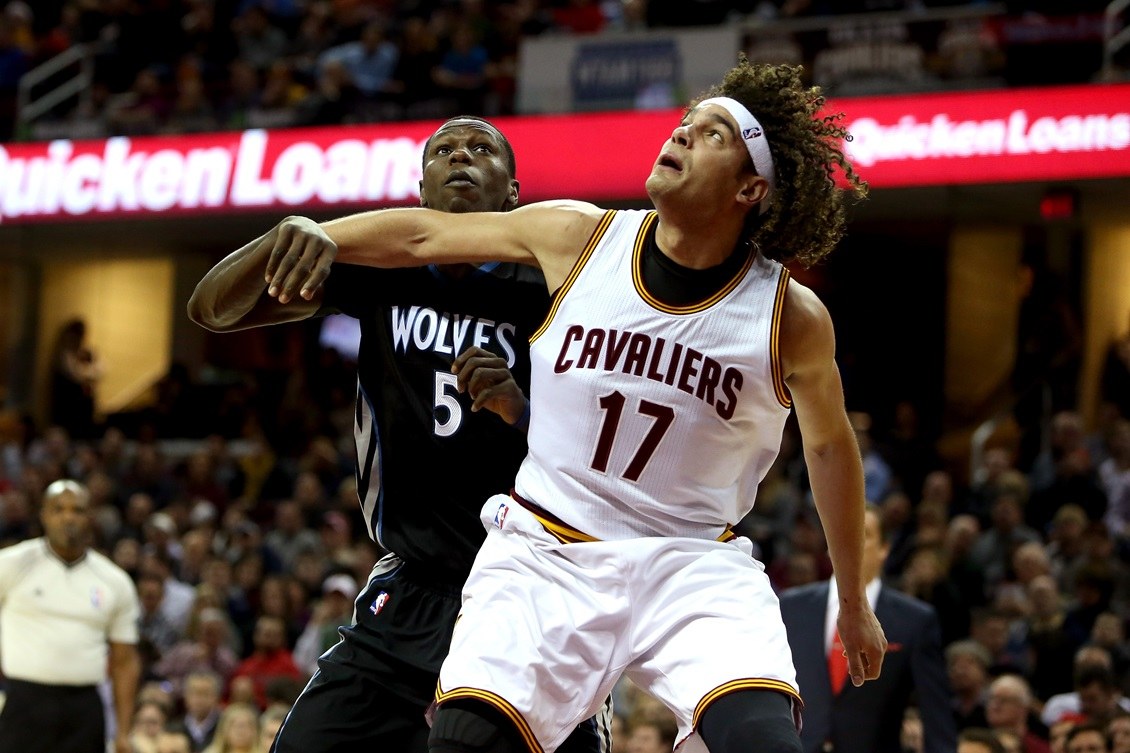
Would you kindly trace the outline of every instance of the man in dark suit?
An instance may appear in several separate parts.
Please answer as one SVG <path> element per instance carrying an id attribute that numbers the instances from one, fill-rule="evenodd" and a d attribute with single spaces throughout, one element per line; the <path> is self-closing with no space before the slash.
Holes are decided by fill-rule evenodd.
<path id="1" fill-rule="evenodd" d="M 188 674 L 184 679 L 183 694 L 185 713 L 183 717 L 172 720 L 168 726 L 170 731 L 182 733 L 189 738 L 191 749 L 196 753 L 202 751 L 211 744 L 215 735 L 221 709 L 220 707 L 222 679 L 216 674 L 206 671 L 196 671 Z"/>
<path id="2" fill-rule="evenodd" d="M 880 678 L 857 687 L 847 680 L 846 663 L 836 627 L 838 600 L 834 579 L 787 590 L 781 594 L 781 606 L 804 706 L 801 737 L 804 753 L 901 753 L 899 737 L 905 710 L 916 697 L 923 726 L 925 753 L 955 753 L 956 731 L 950 705 L 950 690 L 942 651 L 939 619 L 932 606 L 882 585 L 879 576 L 890 547 L 889 533 L 882 531 L 878 510 L 869 505 L 865 517 L 863 577 L 868 583 L 867 595 L 886 634 L 889 644 Z"/>

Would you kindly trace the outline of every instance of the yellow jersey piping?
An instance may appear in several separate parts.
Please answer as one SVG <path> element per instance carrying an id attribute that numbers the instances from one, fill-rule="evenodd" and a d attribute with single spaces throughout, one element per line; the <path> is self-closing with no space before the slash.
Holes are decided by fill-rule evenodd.
<path id="1" fill-rule="evenodd" d="M 643 251 L 649 229 L 657 219 L 657 212 L 650 212 L 641 225 L 633 248 L 632 271 L 634 285 L 641 298 L 650 306 L 666 314 L 683 315 L 698 313 L 712 307 L 732 292 L 743 279 L 753 264 L 756 254 L 752 246 L 745 262 L 725 286 L 705 300 L 685 306 L 675 306 L 661 302 L 647 291 L 642 276 L 642 263 Z"/>
<path id="2" fill-rule="evenodd" d="M 803 708 L 803 701 L 795 689 L 787 683 L 776 679 L 760 678 L 747 678 L 728 682 L 710 691 L 700 700 L 695 709 L 692 718 L 692 727 L 697 728 L 701 720 L 702 715 L 712 703 L 724 696 L 737 691 L 753 689 L 760 690 L 774 690 L 785 694 L 797 700 Z"/>
<path id="3" fill-rule="evenodd" d="M 511 490 L 510 496 L 520 506 L 532 515 L 542 526 L 545 530 L 563 544 L 600 542 L 601 540 L 572 527 L 546 512 L 533 503 L 521 497 L 515 490 Z M 728 523 L 722 532 L 715 540 L 722 543 L 730 541 L 738 537 Z"/>
<path id="4" fill-rule="evenodd" d="M 495 708 L 505 716 L 515 725 L 531 753 L 544 753 L 544 750 L 539 743 L 531 728 L 520 712 L 501 696 L 486 690 L 468 687 L 460 687 L 444 693 L 437 683 L 437 687 L 435 699 L 437 704 L 459 698 L 470 698 L 485 702 Z"/>
<path id="5" fill-rule="evenodd" d="M 792 404 L 791 396 L 785 383 L 780 356 L 779 332 L 786 292 L 791 273 L 783 266 L 780 273 L 772 315 L 770 345 L 770 360 L 772 380 L 774 391 L 779 404 L 786 409 L 791 408 Z"/>
<path id="6" fill-rule="evenodd" d="M 602 217 L 589 239 L 566 279 L 554 294 L 551 306 L 544 321 L 529 339 L 530 344 L 540 337 L 549 326 L 569 289 L 578 276 L 602 238 L 615 215 L 617 210 L 608 210 Z"/>

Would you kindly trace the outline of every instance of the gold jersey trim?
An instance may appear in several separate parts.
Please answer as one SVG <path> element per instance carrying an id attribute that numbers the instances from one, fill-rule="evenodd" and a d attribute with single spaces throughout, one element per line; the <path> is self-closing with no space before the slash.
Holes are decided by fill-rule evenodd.
<path id="1" fill-rule="evenodd" d="M 787 683 L 776 679 L 760 678 L 745 678 L 728 682 L 710 691 L 700 700 L 695 709 L 692 718 L 692 727 L 697 728 L 703 715 L 709 706 L 720 698 L 731 693 L 746 690 L 771 690 L 783 693 L 797 701 L 803 708 L 803 701 L 795 689 Z"/>
<path id="2" fill-rule="evenodd" d="M 616 210 L 608 210 L 602 217 L 589 239 L 566 279 L 554 294 L 550 308 L 541 326 L 528 338 L 531 345 L 538 339 L 550 325 L 565 296 L 604 235 L 616 214 Z"/>
<path id="3" fill-rule="evenodd" d="M 517 709 L 502 697 L 489 691 L 470 687 L 459 687 L 445 693 L 437 682 L 437 688 L 435 698 L 437 704 L 460 698 L 469 698 L 485 702 L 506 716 L 516 727 L 531 753 L 545 753 L 528 723 Z"/>
<path id="4" fill-rule="evenodd" d="M 556 520 L 550 518 L 538 512 L 532 504 L 518 498 L 512 494 L 513 498 L 523 507 L 534 516 L 546 531 L 563 544 L 586 543 L 599 542 L 601 540 Z M 715 540 L 724 543 L 737 538 L 737 534 L 733 531 L 731 526 L 727 525 L 721 534 Z"/>
<path id="5" fill-rule="evenodd" d="M 727 296 L 742 280 L 753 264 L 756 254 L 752 247 L 743 265 L 722 288 L 705 300 L 684 306 L 676 306 L 664 303 L 656 298 L 647 290 L 642 277 L 643 259 L 643 251 L 650 228 L 657 221 L 657 212 L 650 212 L 641 225 L 634 245 L 632 263 L 632 274 L 635 287 L 641 298 L 651 307 L 666 314 L 683 315 L 698 313 L 712 307 Z"/>
<path id="6" fill-rule="evenodd" d="M 772 318 L 770 345 L 770 361 L 773 387 L 777 400 L 782 407 L 788 409 L 792 407 L 792 399 L 785 383 L 780 355 L 779 333 L 785 297 L 790 277 L 788 268 L 782 267 L 778 283 Z"/>

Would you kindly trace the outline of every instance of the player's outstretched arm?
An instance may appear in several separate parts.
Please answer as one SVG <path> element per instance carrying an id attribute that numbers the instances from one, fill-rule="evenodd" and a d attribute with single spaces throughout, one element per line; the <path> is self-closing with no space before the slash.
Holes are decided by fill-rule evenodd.
<path id="1" fill-rule="evenodd" d="M 862 572 L 865 497 L 859 448 L 845 410 L 842 385 L 834 358 L 835 348 L 834 332 L 828 312 L 813 292 L 798 283 L 790 282 L 786 295 L 780 334 L 782 367 L 798 419 L 814 499 L 826 536 L 840 598 L 838 627 L 854 685 L 879 676 L 886 645 L 884 634 L 867 600 Z"/>
<path id="2" fill-rule="evenodd" d="M 390 209 L 367 212 L 323 223 L 318 255 L 311 252 L 306 239 L 314 233 L 311 220 L 299 217 L 288 218 L 259 241 L 259 252 L 267 255 L 268 293 L 283 302 L 314 295 L 330 272 L 327 260 L 376 267 L 409 267 L 429 264 L 476 263 L 491 261 L 517 262 L 540 267 L 552 291 L 564 281 L 605 211 L 584 202 L 559 201 L 534 204 L 511 211 L 456 214 L 421 208 Z"/>
<path id="3" fill-rule="evenodd" d="M 484 408 L 497 414 L 508 423 L 524 431 L 528 426 L 528 399 L 510 372 L 505 359 L 481 348 L 472 346 L 463 351 L 453 362 L 452 372 L 457 375 L 457 388 L 460 393 L 468 392 L 473 399 L 472 410 L 477 411 Z"/>
<path id="4" fill-rule="evenodd" d="M 268 294 L 267 271 L 271 248 L 265 241 L 278 236 L 286 221 L 270 231 L 230 254 L 213 267 L 198 284 L 188 303 L 188 316 L 194 322 L 210 330 L 219 332 L 232 331 L 308 318 L 318 310 L 321 298 L 319 289 L 315 295 L 292 301 L 282 301 Z M 325 263 L 327 270 L 335 252 L 331 242 L 298 223 L 290 223 L 288 241 L 303 253 L 312 256 L 327 256 Z"/>

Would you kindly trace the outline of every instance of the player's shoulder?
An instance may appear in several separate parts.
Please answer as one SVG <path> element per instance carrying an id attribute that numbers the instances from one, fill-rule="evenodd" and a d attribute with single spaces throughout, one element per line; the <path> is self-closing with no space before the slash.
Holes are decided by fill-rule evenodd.
<path id="1" fill-rule="evenodd" d="M 787 374 L 806 364 L 818 363 L 834 354 L 835 336 L 831 317 L 826 307 L 814 291 L 790 277 L 782 309 L 780 327 L 781 358 Z"/>
<path id="2" fill-rule="evenodd" d="M 8 564 L 42 557 L 45 553 L 44 543 L 42 538 L 35 538 L 22 541 L 0 549 L 0 563 Z"/>
<path id="3" fill-rule="evenodd" d="M 132 591 L 134 587 L 133 582 L 128 573 L 106 556 L 96 550 L 90 549 L 86 554 L 90 568 L 102 579 L 117 589 Z"/>
<path id="4" fill-rule="evenodd" d="M 5 590 L 14 585 L 21 575 L 46 559 L 46 549 L 43 538 L 36 538 L 23 541 L 0 549 L 0 586 Z"/>
<path id="5" fill-rule="evenodd" d="M 556 213 L 571 214 L 599 218 L 603 216 L 608 210 L 588 202 L 569 199 L 555 199 L 531 203 L 513 210 L 517 213 Z"/>
<path id="6" fill-rule="evenodd" d="M 588 234 L 598 225 L 609 211 L 590 203 L 577 200 L 558 199 L 532 203 L 518 208 L 509 213 L 515 220 L 525 223 L 532 223 L 536 230 L 556 233 L 550 238 L 577 233 Z"/>
<path id="7" fill-rule="evenodd" d="M 804 331 L 830 323 L 830 316 L 827 308 L 816 293 L 812 289 L 790 277 L 786 291 L 783 307 L 783 318 L 782 325 Z"/>

